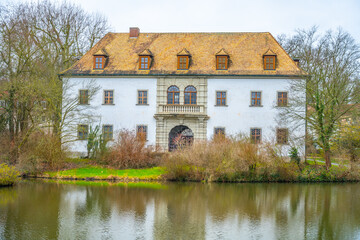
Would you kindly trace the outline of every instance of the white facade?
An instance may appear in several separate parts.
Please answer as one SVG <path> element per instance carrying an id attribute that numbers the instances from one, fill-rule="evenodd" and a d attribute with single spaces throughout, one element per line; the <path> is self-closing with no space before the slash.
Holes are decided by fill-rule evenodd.
<path id="1" fill-rule="evenodd" d="M 287 92 L 291 100 L 290 82 L 295 79 L 281 78 L 239 78 L 209 78 L 205 80 L 207 94 L 202 94 L 202 101 L 207 101 L 203 114 L 207 116 L 201 126 L 205 126 L 207 139 L 211 139 L 214 133 L 214 128 L 220 127 L 225 129 L 226 135 L 233 135 L 241 133 L 250 136 L 250 128 L 256 128 L 261 129 L 261 137 L 262 141 L 276 142 L 276 128 L 288 128 L 290 138 L 297 138 L 305 135 L 305 127 L 293 131 L 291 127 L 282 124 L 278 121 L 279 107 L 277 107 L 277 92 Z M 86 78 L 77 77 L 69 79 L 69 94 L 73 96 L 79 96 L 79 91 L 87 88 L 92 82 L 99 89 L 87 105 L 79 107 L 88 109 L 95 118 L 91 120 L 84 118 L 79 120 L 77 124 L 102 125 L 112 125 L 115 137 L 118 131 L 122 129 L 136 130 L 137 125 L 146 125 L 148 130 L 147 137 L 147 145 L 157 145 L 160 137 L 155 135 L 160 133 L 158 127 L 165 127 L 166 123 L 157 124 L 155 115 L 159 116 L 159 104 L 157 100 L 157 95 L 166 96 L 166 89 L 157 89 L 159 79 L 148 77 L 106 77 Z M 68 144 L 72 152 L 86 153 L 87 140 L 79 140 Z M 173 122 L 178 125 L 187 125 L 187 120 L 190 116 L 179 112 L 179 114 L 173 113 L 173 117 L 166 115 Z M 138 90 L 146 90 L 148 94 L 148 105 L 138 105 Z M 226 106 L 216 106 L 216 91 L 226 92 Z M 251 91 L 261 92 L 261 106 L 251 106 Z M 104 105 L 104 90 L 113 90 L 114 104 Z M 284 152 L 288 153 L 289 145 L 285 145 Z M 193 140 L 204 139 L 196 136 L 196 131 Z M 71 136 L 76 138 L 76 132 Z M 168 132 L 163 135 L 167 138 Z M 179 91 L 185 91 L 181 87 Z M 181 98 L 184 93 L 180 93 Z M 191 121 L 195 121 L 193 116 Z"/>
<path id="2" fill-rule="evenodd" d="M 290 100 L 293 97 L 290 88 L 292 81 L 302 81 L 299 79 L 275 78 L 237 78 L 239 79 L 230 78 L 218 79 L 212 78 L 208 80 L 208 112 L 209 118 L 207 126 L 207 138 L 210 139 L 213 135 L 214 129 L 219 127 L 224 128 L 227 135 L 233 135 L 242 134 L 246 136 L 250 136 L 250 129 L 255 128 L 261 129 L 261 138 L 263 142 L 267 142 L 276 143 L 276 128 L 287 128 L 289 131 L 289 138 L 298 140 L 305 136 L 305 123 L 303 128 L 294 129 L 294 127 L 287 124 L 283 124 L 279 119 L 280 109 L 277 105 L 277 96 L 278 92 L 287 92 Z M 216 106 L 216 91 L 224 91 L 227 93 L 226 102 L 226 106 Z M 261 92 L 261 106 L 251 106 L 251 92 Z M 289 145 L 283 145 L 283 151 L 287 154 L 289 149 Z"/>
<path id="3" fill-rule="evenodd" d="M 135 130 L 137 125 L 146 125 L 148 128 L 148 136 L 147 141 L 148 145 L 155 145 L 155 140 L 156 122 L 153 115 L 156 113 L 156 78 L 103 78 L 72 78 L 68 79 L 70 88 L 68 91 L 70 95 L 79 96 L 79 91 L 87 89 L 89 85 L 94 84 L 98 89 L 96 93 L 89 102 L 89 105 L 81 106 L 79 108 L 89 108 L 90 113 L 96 117 L 90 120 L 85 118 L 80 120 L 78 124 L 88 124 L 94 126 L 98 124 L 103 125 L 113 125 L 114 137 L 116 139 L 116 133 L 122 129 Z M 69 144 L 70 150 L 74 152 L 86 153 L 87 140 L 78 140 Z M 138 105 L 137 98 L 138 90 L 147 90 L 148 94 L 148 105 Z M 114 90 L 114 104 L 108 105 L 104 104 L 104 90 Z M 71 137 L 76 138 L 76 132 Z M 77 131 L 75 126 L 72 130 Z"/>

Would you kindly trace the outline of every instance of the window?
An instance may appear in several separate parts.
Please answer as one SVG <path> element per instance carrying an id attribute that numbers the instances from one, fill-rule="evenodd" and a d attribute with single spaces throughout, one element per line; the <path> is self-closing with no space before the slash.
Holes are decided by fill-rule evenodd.
<path id="1" fill-rule="evenodd" d="M 287 92 L 278 92 L 278 106 L 280 107 L 284 107 L 288 105 L 288 96 Z"/>
<path id="2" fill-rule="evenodd" d="M 136 132 L 137 136 L 138 139 L 144 141 L 148 140 L 147 139 L 147 126 L 145 125 L 138 125 L 137 128 Z"/>
<path id="3" fill-rule="evenodd" d="M 147 99 L 148 93 L 147 95 L 147 90 L 138 90 L 138 104 L 141 105 L 147 105 L 147 101 L 148 103 Z"/>
<path id="4" fill-rule="evenodd" d="M 44 101 L 44 100 L 40 102 L 42 108 L 45 109 L 47 108 L 47 101 Z"/>
<path id="5" fill-rule="evenodd" d="M 167 95 L 167 104 L 179 104 L 179 98 L 180 92 L 178 87 L 176 86 L 171 86 L 168 88 Z"/>
<path id="6" fill-rule="evenodd" d="M 217 68 L 217 70 L 227 70 L 228 66 L 228 56 L 216 56 Z"/>
<path id="7" fill-rule="evenodd" d="M 261 129 L 256 128 L 252 128 L 251 131 L 251 139 L 252 143 L 253 143 L 257 144 L 261 142 Z"/>
<path id="8" fill-rule="evenodd" d="M 215 127 L 214 130 L 214 134 L 217 135 L 225 135 L 225 128 L 223 127 Z"/>
<path id="9" fill-rule="evenodd" d="M 139 56 L 139 69 L 142 70 L 146 70 L 150 68 L 150 56 Z"/>
<path id="10" fill-rule="evenodd" d="M 178 69 L 181 70 L 187 70 L 189 67 L 189 56 L 178 56 Z"/>
<path id="11" fill-rule="evenodd" d="M 78 139 L 81 140 L 86 140 L 88 137 L 88 125 L 78 125 Z"/>
<path id="12" fill-rule="evenodd" d="M 104 140 L 108 141 L 113 139 L 113 126 L 111 125 L 104 125 L 103 128 L 103 134 Z"/>
<path id="13" fill-rule="evenodd" d="M 188 86 L 185 88 L 184 95 L 184 104 L 188 105 L 192 104 L 194 105 L 196 104 L 197 92 L 196 88 L 193 86 Z"/>
<path id="14" fill-rule="evenodd" d="M 264 69 L 267 70 L 275 70 L 275 56 L 264 56 Z"/>
<path id="15" fill-rule="evenodd" d="M 261 92 L 251 92 L 251 106 L 261 106 Z"/>
<path id="16" fill-rule="evenodd" d="M 217 91 L 216 94 L 216 105 L 219 106 L 226 106 L 226 92 L 222 91 Z"/>
<path id="17" fill-rule="evenodd" d="M 113 104 L 113 90 L 105 90 L 104 93 L 104 104 Z"/>
<path id="18" fill-rule="evenodd" d="M 89 98 L 88 100 L 88 90 L 80 90 L 79 93 L 80 97 L 79 95 L 79 104 L 85 105 L 83 104 L 88 104 L 89 100 L 88 102 Z"/>
<path id="19" fill-rule="evenodd" d="M 92 68 L 97 69 L 103 69 L 104 67 L 105 61 L 105 57 L 103 56 L 94 56 L 94 67 Z"/>
<path id="20" fill-rule="evenodd" d="M 286 128 L 278 128 L 276 132 L 276 136 L 277 144 L 287 144 L 288 142 L 288 129 Z"/>
<path id="21" fill-rule="evenodd" d="M 0 100 L 0 109 L 5 108 L 6 107 L 6 103 L 5 100 Z"/>

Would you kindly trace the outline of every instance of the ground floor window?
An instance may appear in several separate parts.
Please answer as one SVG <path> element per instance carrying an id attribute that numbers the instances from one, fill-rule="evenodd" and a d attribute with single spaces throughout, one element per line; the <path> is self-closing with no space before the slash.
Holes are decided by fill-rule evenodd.
<path id="1" fill-rule="evenodd" d="M 259 128 L 251 128 L 250 133 L 251 131 L 251 141 L 256 144 L 260 143 L 261 141 L 261 129 Z"/>
<path id="2" fill-rule="evenodd" d="M 103 134 L 104 140 L 107 140 L 108 141 L 113 139 L 113 126 L 111 125 L 104 125 L 103 128 Z"/>
<path id="3" fill-rule="evenodd" d="M 147 139 L 147 126 L 145 125 L 138 125 L 136 131 L 137 138 L 143 141 L 146 141 Z"/>
<path id="4" fill-rule="evenodd" d="M 276 136 L 277 144 L 288 144 L 288 129 L 286 128 L 278 128 L 276 132 Z"/>
<path id="5" fill-rule="evenodd" d="M 88 125 L 82 124 L 80 125 L 78 125 L 78 139 L 81 140 L 86 140 L 88 137 Z"/>
<path id="6" fill-rule="evenodd" d="M 225 135 L 225 128 L 223 127 L 215 127 L 214 130 L 214 135 Z"/>

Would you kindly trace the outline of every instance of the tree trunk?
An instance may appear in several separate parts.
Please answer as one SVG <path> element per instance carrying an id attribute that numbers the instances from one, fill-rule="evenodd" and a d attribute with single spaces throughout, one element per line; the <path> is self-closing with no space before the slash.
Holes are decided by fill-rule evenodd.
<path id="1" fill-rule="evenodd" d="M 12 142 L 13 144 L 14 140 L 15 133 L 14 130 L 14 95 L 14 90 L 12 86 L 9 92 L 9 98 L 8 115 L 9 132 L 10 142 Z"/>
<path id="2" fill-rule="evenodd" d="M 331 153 L 329 149 L 325 149 L 324 152 L 324 157 L 326 165 L 326 169 L 329 170 L 331 168 L 331 164 L 330 153 Z"/>

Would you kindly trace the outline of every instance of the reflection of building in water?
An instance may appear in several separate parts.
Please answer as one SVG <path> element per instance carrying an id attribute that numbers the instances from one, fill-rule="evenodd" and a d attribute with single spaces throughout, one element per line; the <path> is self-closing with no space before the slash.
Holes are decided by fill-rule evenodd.
<path id="1" fill-rule="evenodd" d="M 67 190 L 63 191 L 59 212 L 59 239 L 101 239 L 105 238 L 116 239 L 128 239 L 141 238 L 144 236 L 152 236 L 154 213 L 154 204 L 144 195 L 144 191 L 137 191 L 133 189 L 128 189 L 124 187 L 99 187 L 101 188 L 91 187 L 67 186 Z"/>
<path id="2" fill-rule="evenodd" d="M 135 188 L 115 186 L 109 187 L 35 183 L 21 183 L 15 187 L 17 194 L 15 200 L 0 206 L 0 239 L 193 239 L 241 239 L 310 239 L 358 239 L 360 222 L 359 184 L 178 184 L 167 184 L 165 188 L 150 189 L 141 187 Z M 0 189 L 0 198 L 4 196 L 7 189 Z"/>
<path id="3" fill-rule="evenodd" d="M 181 184 L 180 186 L 172 185 L 163 195 L 163 197 L 156 199 L 155 204 L 154 235 L 154 239 L 205 239 L 205 233 L 206 203 L 205 199 L 201 199 L 201 193 L 197 191 L 198 188 Z"/>

